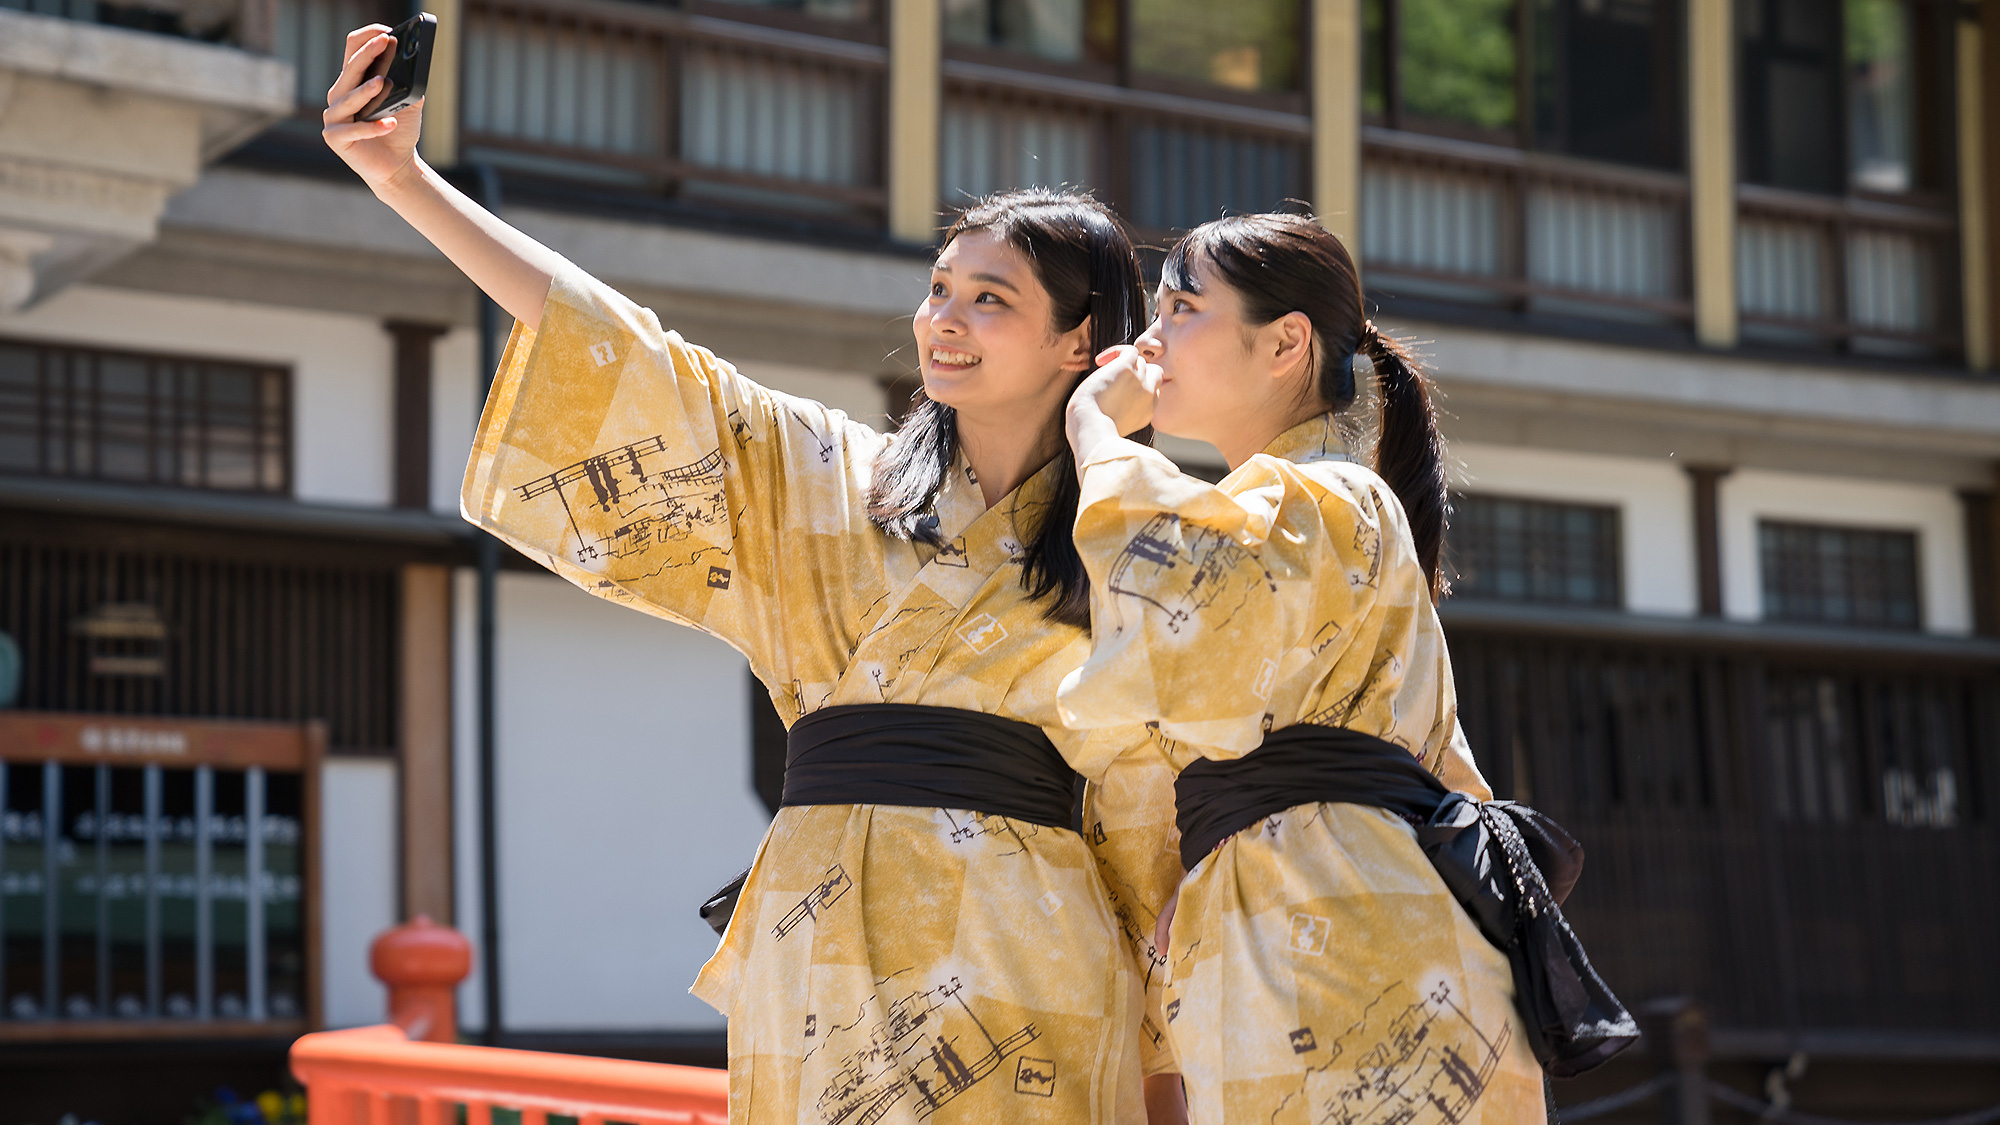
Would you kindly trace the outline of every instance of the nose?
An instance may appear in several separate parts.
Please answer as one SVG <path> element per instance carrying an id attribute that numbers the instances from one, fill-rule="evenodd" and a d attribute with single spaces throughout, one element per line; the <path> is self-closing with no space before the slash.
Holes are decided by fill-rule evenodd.
<path id="1" fill-rule="evenodd" d="M 927 302 L 930 329 L 941 335 L 954 336 L 965 334 L 966 326 L 962 310 L 956 297 L 948 297 L 941 301 Z"/>
<path id="2" fill-rule="evenodd" d="M 1156 363 L 1164 353 L 1165 345 L 1160 333 L 1162 325 L 1160 319 L 1155 319 L 1134 341 L 1135 348 L 1146 361 Z"/>

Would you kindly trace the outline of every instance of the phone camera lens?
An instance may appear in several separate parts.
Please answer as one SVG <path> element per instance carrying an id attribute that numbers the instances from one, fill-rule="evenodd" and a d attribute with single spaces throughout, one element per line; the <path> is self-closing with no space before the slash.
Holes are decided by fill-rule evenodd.
<path id="1" fill-rule="evenodd" d="M 415 57 L 418 53 L 419 45 L 415 36 L 411 36 L 408 41 L 402 47 L 401 53 L 402 57 L 407 59 Z"/>

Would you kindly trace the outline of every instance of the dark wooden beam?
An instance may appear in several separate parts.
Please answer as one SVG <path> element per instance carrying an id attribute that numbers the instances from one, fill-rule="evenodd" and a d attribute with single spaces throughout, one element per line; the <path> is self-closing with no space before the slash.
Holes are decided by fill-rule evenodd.
<path id="1" fill-rule="evenodd" d="M 430 505 L 430 407 L 434 341 L 448 331 L 448 326 L 391 320 L 383 324 L 394 340 L 394 424 L 393 503 L 398 508 L 428 509 Z"/>
<path id="2" fill-rule="evenodd" d="M 1726 466 L 1688 465 L 1686 469 L 1693 489 L 1693 527 L 1695 542 L 1700 616 L 1723 617 L 1722 571 L 1719 529 L 1719 482 L 1732 471 Z"/>

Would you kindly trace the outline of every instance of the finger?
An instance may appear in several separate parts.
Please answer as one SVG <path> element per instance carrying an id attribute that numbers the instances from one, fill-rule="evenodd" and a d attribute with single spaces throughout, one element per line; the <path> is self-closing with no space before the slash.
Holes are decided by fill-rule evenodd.
<path id="1" fill-rule="evenodd" d="M 397 123 L 393 116 L 372 122 L 351 122 L 329 125 L 323 129 L 323 137 L 328 144 L 335 146 L 383 137 L 394 131 Z"/>
<path id="2" fill-rule="evenodd" d="M 378 76 L 362 83 L 336 103 L 330 105 L 323 115 L 323 124 L 328 126 L 348 122 L 367 105 L 379 91 L 385 79 Z"/>
<path id="3" fill-rule="evenodd" d="M 371 23 L 347 33 L 343 50 L 343 57 L 351 57 L 364 44 L 375 37 L 392 30 L 388 26 L 380 23 Z"/>
<path id="4" fill-rule="evenodd" d="M 380 53 L 388 48 L 393 41 L 389 35 L 381 34 L 366 42 L 349 56 L 328 93 L 328 105 L 332 104 L 360 84 L 367 69 Z"/>

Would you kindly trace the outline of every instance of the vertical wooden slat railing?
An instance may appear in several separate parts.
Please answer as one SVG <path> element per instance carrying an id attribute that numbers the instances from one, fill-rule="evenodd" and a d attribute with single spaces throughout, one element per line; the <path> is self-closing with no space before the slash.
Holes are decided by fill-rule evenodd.
<path id="1" fill-rule="evenodd" d="M 633 188 L 741 209 L 786 212 L 839 221 L 879 224 L 885 203 L 882 130 L 887 54 L 881 46 L 693 15 L 659 7 L 592 0 L 469 0 L 465 9 L 464 131 L 468 157 L 498 160 L 525 174 Z"/>
<path id="2" fill-rule="evenodd" d="M 1407 295 L 1628 317 L 1638 315 L 1680 324 L 1691 318 L 1686 245 L 1688 189 L 1685 177 L 1369 127 L 1364 133 L 1362 182 L 1363 252 L 1372 285 Z"/>
<path id="3" fill-rule="evenodd" d="M 1124 213 L 1141 237 L 1157 243 L 1222 214 L 1275 210 L 1310 196 L 1310 121 L 1303 115 L 1018 71 L 964 60 L 945 62 L 944 122 L 941 179 L 945 207 L 953 210 L 990 191 L 1029 186 L 1089 188 Z"/>
<path id="4" fill-rule="evenodd" d="M 1747 185 L 1739 189 L 1738 290 L 1745 326 L 1777 342 L 1903 349 L 1918 355 L 1951 352 L 1960 346 L 1956 274 L 1957 219 L 1951 210 L 1828 197 Z"/>

